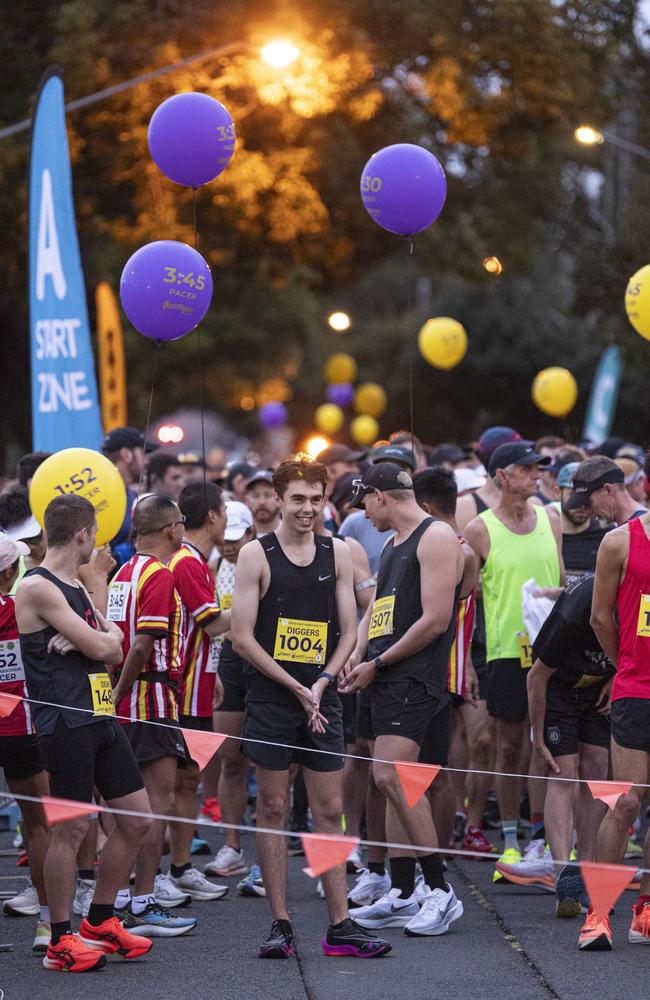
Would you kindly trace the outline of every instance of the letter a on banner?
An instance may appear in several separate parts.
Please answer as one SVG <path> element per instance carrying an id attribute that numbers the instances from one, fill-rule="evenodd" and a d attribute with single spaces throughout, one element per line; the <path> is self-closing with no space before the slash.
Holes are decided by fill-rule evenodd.
<path id="1" fill-rule="evenodd" d="M 30 165 L 29 214 L 29 283 L 33 449 L 53 452 L 75 446 L 100 449 L 102 437 L 93 354 L 91 346 L 85 289 L 75 219 L 61 71 L 58 67 L 51 67 L 41 81 L 33 126 Z"/>

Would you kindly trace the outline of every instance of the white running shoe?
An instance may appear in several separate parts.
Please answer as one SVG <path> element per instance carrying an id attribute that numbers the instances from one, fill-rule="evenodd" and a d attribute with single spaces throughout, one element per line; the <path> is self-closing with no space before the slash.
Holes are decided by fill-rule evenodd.
<path id="1" fill-rule="evenodd" d="M 213 860 L 205 866 L 204 871 L 206 875 L 222 877 L 236 875 L 243 875 L 247 874 L 249 870 L 244 861 L 243 849 L 238 851 L 227 845 L 223 845 Z"/>
<path id="2" fill-rule="evenodd" d="M 179 889 L 171 880 L 168 874 L 160 873 L 155 876 L 154 893 L 155 901 L 161 906 L 168 908 L 184 907 L 190 905 L 192 901 L 191 895 Z"/>
<path id="3" fill-rule="evenodd" d="M 350 853 L 346 862 L 346 871 L 350 874 L 355 874 L 359 872 L 364 868 L 361 856 L 360 848 L 356 846 Z"/>
<path id="4" fill-rule="evenodd" d="M 419 913 L 419 907 L 415 895 L 402 899 L 401 890 L 394 888 L 372 905 L 354 910 L 354 921 L 364 928 L 369 929 L 392 927 L 405 927 L 413 917 Z"/>
<path id="5" fill-rule="evenodd" d="M 192 900 L 199 901 L 209 901 L 221 899 L 230 891 L 227 886 L 219 885 L 209 881 L 201 872 L 194 868 L 190 868 L 184 872 L 182 876 L 176 878 L 171 875 L 168 876 L 173 885 L 191 896 Z"/>
<path id="6" fill-rule="evenodd" d="M 51 928 L 49 923 L 38 921 L 32 949 L 34 953 L 46 952 L 51 940 Z"/>
<path id="7" fill-rule="evenodd" d="M 428 896 L 429 888 L 426 884 L 423 875 L 419 873 L 416 877 L 414 888 L 414 895 L 417 900 L 419 905 L 422 905 L 425 900 Z"/>
<path id="8" fill-rule="evenodd" d="M 555 891 L 556 872 L 550 850 L 545 844 L 544 840 L 537 840 L 530 843 L 521 860 L 509 863 L 500 860 L 496 864 L 496 870 L 506 879 L 514 884 L 525 885 L 538 885 L 550 891 Z"/>
<path id="9" fill-rule="evenodd" d="M 95 880 L 77 878 L 74 897 L 72 906 L 72 910 L 75 915 L 86 917 L 93 899 L 96 884 Z"/>
<path id="10" fill-rule="evenodd" d="M 322 879 L 318 879 L 317 886 L 317 893 L 321 899 L 325 899 L 326 895 L 323 884 Z"/>
<path id="11" fill-rule="evenodd" d="M 352 908 L 370 906 L 389 892 L 391 888 L 391 881 L 388 874 L 379 875 L 364 868 L 359 873 L 355 883 L 348 893 L 348 902 Z"/>
<path id="12" fill-rule="evenodd" d="M 13 916 L 40 916 L 40 905 L 37 891 L 30 880 L 23 890 L 13 897 L 5 901 L 3 905 L 3 912 L 8 915 Z"/>
<path id="13" fill-rule="evenodd" d="M 409 936 L 437 936 L 446 933 L 453 922 L 462 916 L 464 910 L 462 902 L 456 897 L 453 888 L 448 884 L 448 893 L 439 888 L 433 889 L 426 887 L 426 894 L 420 910 L 404 927 L 404 933 Z"/>

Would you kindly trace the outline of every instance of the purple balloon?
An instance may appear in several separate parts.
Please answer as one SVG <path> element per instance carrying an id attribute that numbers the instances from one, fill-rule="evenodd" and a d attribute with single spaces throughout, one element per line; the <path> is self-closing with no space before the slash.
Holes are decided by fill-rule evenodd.
<path id="1" fill-rule="evenodd" d="M 351 404 L 354 396 L 354 388 L 352 384 L 348 383 L 341 383 L 328 385 L 326 392 L 328 401 L 341 407 L 346 407 Z"/>
<path id="2" fill-rule="evenodd" d="M 148 132 L 148 142 L 151 156 L 161 171 L 170 179 L 179 184 L 195 187 L 205 184 L 217 177 L 228 165 L 233 154 L 235 145 L 235 129 L 231 115 L 219 101 L 203 93 L 183 93 L 168 98 L 155 111 L 150 121 Z"/>
<path id="3" fill-rule="evenodd" d="M 172 341 L 181 338 L 197 326 L 209 308 L 213 291 L 211 272 L 205 260 L 196 250 L 184 243 L 168 240 L 152 242 L 139 249 L 129 258 L 122 272 L 120 283 L 120 296 L 123 308 L 130 322 L 144 336 L 153 340 Z"/>
<path id="4" fill-rule="evenodd" d="M 261 425 L 268 429 L 274 429 L 283 426 L 287 421 L 288 415 L 286 406 L 282 402 L 273 401 L 263 404 L 260 408 L 259 416 Z"/>
<path id="5" fill-rule="evenodd" d="M 410 236 L 427 228 L 439 215 L 444 205 L 446 194 L 446 178 L 441 164 L 433 154 L 422 147 L 411 144 L 395 144 L 384 148 L 373 155 L 366 164 L 362 173 L 360 189 L 364 207 L 376 223 L 388 231 L 396 234 Z"/>

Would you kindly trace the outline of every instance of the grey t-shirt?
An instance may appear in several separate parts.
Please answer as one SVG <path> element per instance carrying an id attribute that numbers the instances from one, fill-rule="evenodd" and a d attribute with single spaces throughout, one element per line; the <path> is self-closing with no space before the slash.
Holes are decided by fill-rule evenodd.
<path id="1" fill-rule="evenodd" d="M 367 553 L 372 574 L 376 575 L 382 550 L 385 544 L 395 532 L 391 529 L 380 533 L 366 517 L 363 510 L 351 512 L 343 522 L 338 532 L 339 536 L 344 538 L 349 537 L 358 541 Z"/>

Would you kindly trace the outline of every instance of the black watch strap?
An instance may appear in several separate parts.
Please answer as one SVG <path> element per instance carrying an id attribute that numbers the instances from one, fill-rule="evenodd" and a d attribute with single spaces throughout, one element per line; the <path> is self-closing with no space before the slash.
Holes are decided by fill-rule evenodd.
<path id="1" fill-rule="evenodd" d="M 387 666 L 382 659 L 381 656 L 377 656 L 373 661 L 376 668 L 378 672 L 387 669 Z"/>
<path id="2" fill-rule="evenodd" d="M 332 675 L 325 671 L 323 671 L 319 674 L 317 679 L 320 679 L 324 677 L 328 680 L 328 685 L 331 686 L 336 683 L 336 677 Z"/>

